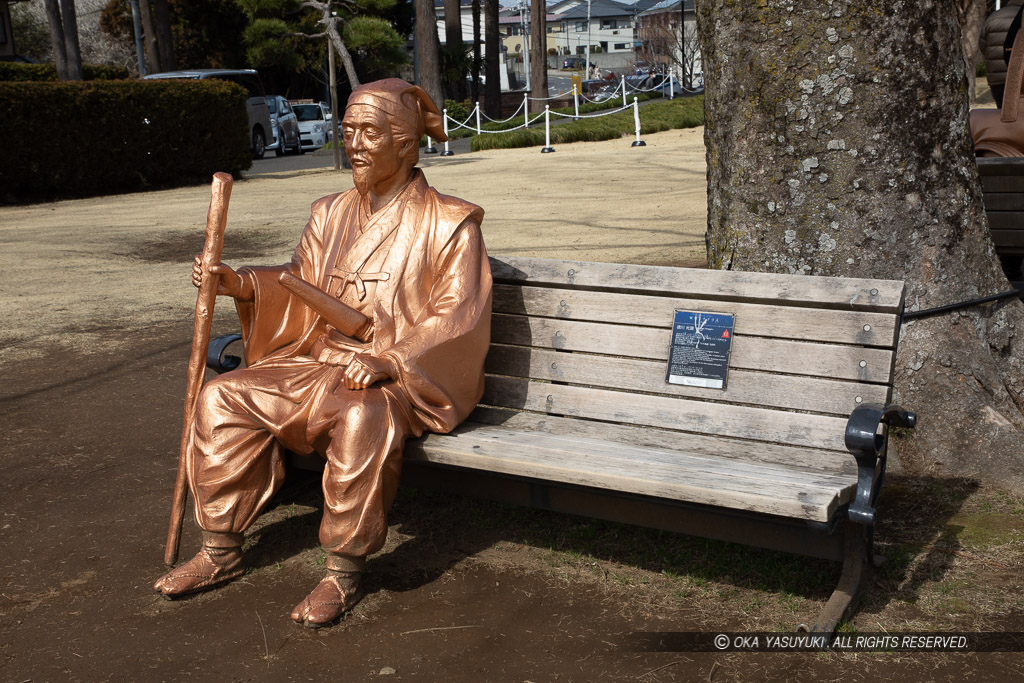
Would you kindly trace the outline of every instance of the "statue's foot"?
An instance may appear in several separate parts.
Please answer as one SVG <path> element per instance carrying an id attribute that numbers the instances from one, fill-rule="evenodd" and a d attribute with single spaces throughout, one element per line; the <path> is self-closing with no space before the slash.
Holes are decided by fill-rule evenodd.
<path id="1" fill-rule="evenodd" d="M 242 558 L 241 548 L 213 548 L 204 546 L 191 560 L 172 570 L 156 581 L 153 587 L 162 597 L 169 599 L 209 589 L 238 577 L 245 573 L 245 568 Z"/>
<path id="2" fill-rule="evenodd" d="M 330 625 L 355 606 L 363 597 L 361 589 L 361 572 L 341 572 L 329 571 L 327 575 L 309 595 L 294 608 L 290 616 L 292 620 L 309 628 L 319 628 Z"/>

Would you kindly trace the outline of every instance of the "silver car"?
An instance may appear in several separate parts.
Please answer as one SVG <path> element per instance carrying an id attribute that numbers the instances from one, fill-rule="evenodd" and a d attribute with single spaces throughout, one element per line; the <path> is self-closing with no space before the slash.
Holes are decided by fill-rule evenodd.
<path id="1" fill-rule="evenodd" d="M 296 115 L 289 101 L 283 97 L 274 95 L 265 97 L 270 114 L 272 127 L 271 141 L 267 146 L 267 150 L 273 150 L 279 158 L 291 150 L 299 154 L 304 153 L 301 143 L 298 123 Z"/>
<path id="2" fill-rule="evenodd" d="M 324 146 L 331 138 L 332 116 L 329 108 L 325 103 L 292 103 L 298 120 L 301 142 L 303 149 L 318 149 Z"/>

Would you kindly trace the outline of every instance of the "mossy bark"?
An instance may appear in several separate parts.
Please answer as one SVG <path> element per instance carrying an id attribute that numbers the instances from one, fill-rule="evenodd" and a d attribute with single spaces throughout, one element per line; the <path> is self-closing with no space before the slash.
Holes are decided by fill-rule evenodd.
<path id="1" fill-rule="evenodd" d="M 907 310 L 913 311 L 1003 292 L 1011 288 L 998 265 L 988 231 L 968 127 L 967 84 L 956 12 L 953 1 L 829 0 L 702 0 L 697 6 L 704 69 L 708 174 L 708 259 L 712 268 L 899 279 L 907 281 Z M 930 467 L 1024 489 L 1024 346 L 1018 332 L 1024 328 L 1024 306 L 1012 299 L 904 323 L 896 366 L 896 400 L 919 413 L 919 427 L 913 435 L 899 440 L 899 458 L 907 468 Z"/>

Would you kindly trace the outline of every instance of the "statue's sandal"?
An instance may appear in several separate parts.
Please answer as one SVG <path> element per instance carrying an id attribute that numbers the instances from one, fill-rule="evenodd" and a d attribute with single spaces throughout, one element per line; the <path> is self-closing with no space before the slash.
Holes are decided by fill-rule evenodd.
<path id="1" fill-rule="evenodd" d="M 226 549 L 203 547 L 191 560 L 167 573 L 156 582 L 153 587 L 163 598 L 172 599 L 212 588 L 234 579 L 244 574 L 246 569 L 242 560 L 241 550 L 237 548 Z"/>
<path id="2" fill-rule="evenodd" d="M 362 600 L 363 595 L 360 585 L 361 574 L 331 571 L 305 599 L 295 607 L 290 616 L 292 620 L 308 628 L 320 628 L 331 625 Z M 343 579 L 351 586 L 353 577 L 355 585 L 349 589 L 345 588 L 338 579 Z"/>

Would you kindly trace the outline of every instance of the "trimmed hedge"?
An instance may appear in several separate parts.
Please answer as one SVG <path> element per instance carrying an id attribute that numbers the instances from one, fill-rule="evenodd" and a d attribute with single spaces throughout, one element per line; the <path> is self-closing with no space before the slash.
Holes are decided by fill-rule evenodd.
<path id="1" fill-rule="evenodd" d="M 207 182 L 215 171 L 225 171 L 237 175 L 252 164 L 246 107 L 247 94 L 240 85 L 218 80 L 190 81 L 183 80 L 123 81 L 0 83 L 0 118 L 7 132 L 0 161 L 0 201 L 9 202 L 61 197 L 90 196 Z"/>
<path id="2" fill-rule="evenodd" d="M 35 64 L 0 61 L 0 81 L 58 81 L 55 64 Z M 116 80 L 129 78 L 129 74 L 126 68 L 113 66 L 83 64 L 83 80 Z"/>

